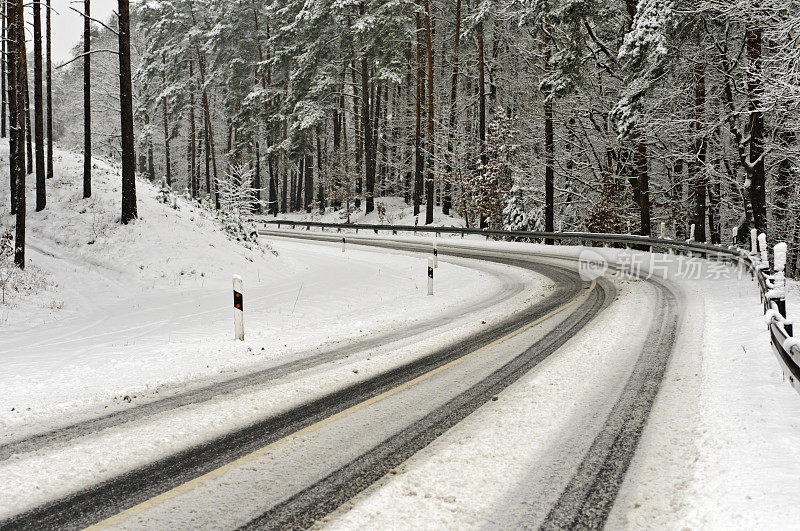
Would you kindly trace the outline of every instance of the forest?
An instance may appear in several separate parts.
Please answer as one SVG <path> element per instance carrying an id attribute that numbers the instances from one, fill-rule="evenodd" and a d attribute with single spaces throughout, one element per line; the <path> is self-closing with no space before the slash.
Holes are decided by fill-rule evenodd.
<path id="1" fill-rule="evenodd" d="M 52 65 L 53 128 L 45 137 L 85 155 L 84 191 L 91 193 L 91 154 L 123 160 L 135 151 L 135 171 L 215 210 L 224 210 L 232 197 L 245 197 L 249 213 L 277 216 L 283 213 L 339 211 L 344 222 L 354 211 L 372 212 L 381 196 L 401 196 L 423 223 L 432 223 L 434 206 L 464 218 L 468 226 L 529 230 L 611 232 L 660 236 L 662 223 L 668 237 L 729 245 L 746 240 L 751 227 L 789 245 L 789 273 L 797 276 L 800 224 L 797 220 L 800 149 L 797 134 L 800 117 L 800 6 L 796 0 L 144 0 L 130 3 L 130 77 L 124 73 L 122 16 L 106 21 L 92 20 L 89 0 L 74 3 L 85 14 L 85 32 L 69 65 Z M 33 32 L 34 52 L 15 45 L 15 11 L 28 12 L 27 4 L 5 1 L 7 43 L 3 113 L 8 108 L 11 131 L 34 131 L 38 147 L 41 122 L 37 109 L 33 126 L 13 127 L 25 120 L 29 100 L 41 101 L 41 30 Z M 126 129 L 120 81 L 132 82 L 133 136 Z M 38 82 L 13 91 L 15 64 Z M 34 29 L 41 2 L 33 2 Z M 136 218 L 129 210 L 121 220 Z"/>

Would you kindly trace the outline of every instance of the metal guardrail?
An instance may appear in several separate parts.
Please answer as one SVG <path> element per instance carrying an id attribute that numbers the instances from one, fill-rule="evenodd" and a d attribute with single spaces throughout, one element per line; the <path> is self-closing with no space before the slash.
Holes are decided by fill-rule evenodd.
<path id="1" fill-rule="evenodd" d="M 768 325 L 772 348 L 783 370 L 793 388 L 800 394 L 800 343 L 793 338 L 793 325 L 786 315 L 785 295 L 779 298 L 774 296 L 774 276 L 765 260 L 765 249 L 758 248 L 765 244 L 753 236 L 749 252 L 736 247 L 632 235 L 571 232 L 514 231 L 458 227 L 376 224 L 344 224 L 276 219 L 255 219 L 253 222 L 280 227 L 302 228 L 308 231 L 312 228 L 331 229 L 338 231 L 372 231 L 376 234 L 386 232 L 396 235 L 400 233 L 431 234 L 438 236 L 444 234 L 461 235 L 478 235 L 486 237 L 514 241 L 541 241 L 551 243 L 567 242 L 582 245 L 589 243 L 619 245 L 642 250 L 669 250 L 679 253 L 695 253 L 731 261 L 746 268 L 758 282 L 763 309 L 768 318 Z"/>

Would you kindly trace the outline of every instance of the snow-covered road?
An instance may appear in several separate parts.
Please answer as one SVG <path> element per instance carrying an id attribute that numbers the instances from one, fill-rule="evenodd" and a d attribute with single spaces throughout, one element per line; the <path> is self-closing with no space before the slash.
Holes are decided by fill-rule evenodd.
<path id="1" fill-rule="evenodd" d="M 305 527 L 316 523 L 342 529 L 362 528 L 569 527 L 573 526 L 668 527 L 683 521 L 714 525 L 714 494 L 700 491 L 703 479 L 691 476 L 699 461 L 705 475 L 713 461 L 724 475 L 735 475 L 732 464 L 693 448 L 692 428 L 702 397 L 718 400 L 708 389 L 696 394 L 697 357 L 709 355 L 701 342 L 717 333 L 714 327 L 703 329 L 704 314 L 693 284 L 631 278 L 617 273 L 591 283 L 579 281 L 573 265 L 579 249 L 537 247 L 535 254 L 509 244 L 476 242 L 439 242 L 444 259 L 506 280 L 477 306 L 467 305 L 410 333 L 397 329 L 361 341 L 362 351 L 346 354 L 358 341 L 325 352 L 300 354 L 288 363 L 177 394 L 152 410 L 155 400 L 122 423 L 116 421 L 26 449 L 0 463 L 0 482 L 18 486 L 6 515 L 32 508 L 6 524 L 81 525 L 97 522 L 118 528 L 193 527 Z M 367 255 L 395 257 L 399 249 L 428 253 L 430 240 L 363 237 L 362 243 L 385 248 L 362 251 Z M 308 248 L 329 250 L 332 258 L 342 256 L 338 245 L 309 244 Z M 719 424 L 710 435 L 717 448 L 725 433 Z M 754 513 L 731 523 L 770 521 Z"/>

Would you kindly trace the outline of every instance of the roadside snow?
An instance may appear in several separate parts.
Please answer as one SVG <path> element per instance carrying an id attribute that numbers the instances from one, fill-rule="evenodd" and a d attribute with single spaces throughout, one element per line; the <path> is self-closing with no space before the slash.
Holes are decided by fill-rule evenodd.
<path id="1" fill-rule="evenodd" d="M 258 369 L 328 343 L 352 340 L 368 334 L 411 327 L 429 317 L 458 312 L 494 295 L 507 283 L 508 270 L 478 271 L 443 261 L 437 272 L 435 297 L 427 297 L 425 257 L 337 248 L 283 240 L 274 244 L 278 254 L 232 242 L 207 211 L 180 199 L 177 210 L 156 200 L 158 189 L 146 181 L 137 181 L 139 219 L 126 227 L 119 224 L 119 170 L 114 165 L 95 160 L 92 199 L 82 199 L 82 156 L 57 149 L 55 178 L 48 181 L 48 207 L 37 214 L 33 208 L 33 179 L 29 179 L 28 254 L 31 272 L 40 269 L 45 287 L 0 309 L 0 441 L 11 439 L 94 412 L 125 407 L 127 403 L 156 398 L 233 373 Z M 231 278 L 234 273 L 244 277 L 246 342 L 233 342 Z M 0 181 L 0 225 L 10 226 L 15 219 L 7 215 L 8 179 Z M 8 166 L 8 146 L 0 143 L 0 173 Z"/>
<path id="2" fill-rule="evenodd" d="M 447 310 L 455 312 L 452 322 L 426 333 L 425 337 L 355 353 L 341 360 L 298 372 L 276 381 L 204 402 L 185 406 L 149 417 L 140 421 L 107 429 L 78 438 L 65 444 L 16 455 L 0 463 L 0 483 L 6 486 L 0 505 L 0 518 L 46 502 L 86 486 L 111 478 L 165 456 L 245 426 L 408 362 L 428 352 L 470 336 L 482 328 L 496 324 L 514 312 L 545 296 L 552 285 L 537 274 L 487 263 L 488 271 L 479 274 L 441 261 L 438 274 L 453 278 L 443 282 L 445 293 L 452 292 L 451 300 L 458 300 L 457 288 L 470 281 L 476 287 L 491 287 L 491 283 L 481 282 L 480 275 L 523 283 L 524 289 L 504 302 L 489 308 L 474 308 L 469 304 L 457 304 Z M 396 316 L 399 311 L 405 312 L 400 326 L 415 322 L 414 313 L 427 314 L 435 297 L 417 296 L 409 298 L 397 297 L 390 299 L 393 305 L 390 316 Z M 339 247 L 313 244 L 314 255 L 328 269 L 337 262 L 325 258 L 326 254 L 332 254 L 341 260 Z M 424 261 L 378 251 L 351 251 L 346 254 L 366 254 L 371 264 L 388 259 L 394 264 L 401 259 Z M 358 316 L 363 311 L 362 292 L 354 288 Z M 377 317 L 378 305 L 367 305 L 369 317 Z M 347 267 L 358 272 L 355 260 L 345 259 Z M 391 286 L 404 282 L 400 276 L 390 281 Z M 325 317 L 311 319 L 316 324 L 325 323 Z M 307 336 L 309 331 L 302 329 L 298 337 Z M 338 293 L 337 302 L 347 301 Z M 314 305 L 325 304 L 319 298 Z M 328 286 L 323 293 L 334 291 Z M 289 241 L 290 246 L 303 246 Z"/>

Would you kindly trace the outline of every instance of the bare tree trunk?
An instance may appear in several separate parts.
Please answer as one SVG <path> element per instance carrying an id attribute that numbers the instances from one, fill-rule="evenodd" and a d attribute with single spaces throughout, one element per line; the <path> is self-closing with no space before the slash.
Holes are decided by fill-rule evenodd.
<path id="1" fill-rule="evenodd" d="M 317 161 L 317 168 L 318 190 L 317 200 L 321 215 L 325 213 L 326 206 L 324 188 L 322 180 L 322 171 L 323 157 L 319 130 L 317 130 L 316 135 Z"/>
<path id="2" fill-rule="evenodd" d="M 427 100 L 428 110 L 427 114 L 428 130 L 428 140 L 426 186 L 426 224 L 433 224 L 434 202 L 434 166 L 435 162 L 434 153 L 435 148 L 434 93 L 434 69 L 433 58 L 434 56 L 432 38 L 430 0 L 424 0 L 425 12 L 425 35 L 427 54 Z"/>
<path id="3" fill-rule="evenodd" d="M 8 107 L 9 144 L 10 150 L 9 173 L 10 211 L 12 215 L 16 214 L 17 182 L 17 159 L 18 147 L 16 143 L 18 135 L 17 128 L 16 87 L 16 7 L 16 3 L 10 4 L 18 0 L 3 0 L 4 6 L 4 31 L 5 37 L 3 41 L 4 49 L 4 76 L 3 80 L 8 82 L 3 84 L 4 90 L 4 102 Z"/>
<path id="4" fill-rule="evenodd" d="M 288 179 L 288 171 L 284 166 L 283 173 L 282 185 L 281 196 L 281 202 L 280 209 L 281 213 L 286 213 L 287 209 Z"/>
<path id="5" fill-rule="evenodd" d="M 36 201 L 36 211 L 42 211 L 46 206 L 46 180 L 44 133 L 43 84 L 43 54 L 42 39 L 41 6 L 39 0 L 35 0 L 33 5 L 34 55 L 34 109 L 35 131 Z"/>
<path id="6" fill-rule="evenodd" d="M 84 160 L 83 183 L 83 197 L 88 198 L 92 196 L 91 179 L 92 140 L 91 135 L 91 63 L 90 44 L 91 43 L 90 20 L 91 13 L 90 6 L 90 0 L 84 0 L 84 48 L 83 69 L 84 123 Z"/>
<path id="7" fill-rule="evenodd" d="M 313 152 L 309 151 L 305 156 L 304 173 L 304 207 L 307 213 L 311 213 L 312 207 L 314 190 L 313 181 L 313 170 L 314 166 L 313 161 Z"/>
<path id="8" fill-rule="evenodd" d="M 707 188 L 706 165 L 706 139 L 703 133 L 703 125 L 705 112 L 705 74 L 703 64 L 697 63 L 694 69 L 695 92 L 694 113 L 695 144 L 694 142 L 693 164 L 695 168 L 694 199 L 695 210 L 694 214 L 695 232 L 695 241 L 706 242 L 706 200 Z"/>
<path id="9" fill-rule="evenodd" d="M 204 112 L 203 148 L 203 152 L 205 163 L 205 178 L 206 192 L 210 198 L 213 191 L 211 184 L 211 164 L 209 144 L 209 126 L 208 119 L 206 118 Z"/>
<path id="10" fill-rule="evenodd" d="M 422 40 L 421 33 L 422 25 L 421 18 L 418 12 L 415 14 L 416 34 L 416 95 L 415 110 L 416 114 L 414 155 L 415 163 L 414 189 L 413 191 L 414 215 L 417 216 L 420 212 L 423 184 L 424 161 L 422 141 L 422 103 L 424 95 L 424 78 L 425 72 L 422 51 Z"/>
<path id="11" fill-rule="evenodd" d="M 135 170 L 135 153 L 131 67 L 130 32 L 129 0 L 118 0 L 119 42 L 119 62 L 122 152 L 122 210 L 121 223 L 126 224 L 137 217 Z"/>
<path id="12" fill-rule="evenodd" d="M 163 122 L 164 139 L 165 147 L 165 163 L 166 167 L 165 169 L 167 185 L 171 188 L 172 186 L 172 181 L 171 170 L 169 133 L 167 100 L 165 96 L 162 100 Z M 162 64 L 165 64 L 165 59 L 162 55 Z"/>
<path id="13" fill-rule="evenodd" d="M 193 61 L 189 59 L 189 74 L 191 87 L 189 96 L 190 96 L 189 118 L 190 124 L 189 155 L 189 176 L 192 188 L 192 197 L 195 198 L 199 195 L 199 188 L 198 171 L 196 161 L 197 154 L 196 143 L 197 142 L 196 133 L 195 100 L 194 74 Z"/>
<path id="14" fill-rule="evenodd" d="M 478 86 L 477 88 L 479 104 L 479 114 L 478 135 L 481 166 L 478 171 L 479 175 L 482 175 L 486 168 L 488 161 L 486 146 L 486 123 L 485 64 L 484 41 L 484 29 L 481 21 L 476 28 L 477 36 L 478 58 Z M 479 223 L 479 228 L 486 228 L 486 223 L 485 216 L 481 213 Z M 480 7 L 480 0 L 476 0 L 476 9 Z"/>
<path id="15" fill-rule="evenodd" d="M 46 0 L 46 12 L 45 16 L 46 22 L 46 77 L 47 89 L 46 98 L 47 116 L 46 127 L 48 143 L 47 146 L 47 179 L 52 179 L 54 175 L 53 160 L 54 162 L 53 151 L 53 112 L 52 89 L 52 37 L 51 14 L 51 0 Z"/>
<path id="16" fill-rule="evenodd" d="M 374 158 L 375 158 L 372 134 L 373 131 L 371 117 L 370 77 L 369 72 L 367 55 L 365 51 L 362 56 L 361 63 L 361 91 L 362 95 L 361 104 L 361 112 L 363 136 L 366 190 L 365 191 L 365 214 L 368 214 L 374 210 L 374 193 L 375 175 Z M 365 2 L 362 0 L 359 8 L 362 15 L 365 13 Z"/>
<path id="17" fill-rule="evenodd" d="M 354 93 L 353 98 L 354 121 L 355 151 L 355 158 L 357 175 L 355 186 L 355 191 L 356 195 L 355 204 L 356 208 L 360 207 L 361 203 L 361 196 L 363 189 L 363 168 L 362 164 L 363 160 L 363 139 L 360 128 L 361 123 L 360 114 L 360 103 L 358 86 L 356 82 L 356 75 L 355 64 L 352 64 L 351 70 L 352 84 Z M 364 98 L 369 97 L 365 94 L 362 94 Z"/>
<path id="18" fill-rule="evenodd" d="M 25 30 L 23 4 L 23 0 L 10 0 L 8 40 L 13 49 L 12 66 L 13 74 L 9 76 L 9 100 L 13 100 L 13 109 L 14 155 L 11 169 L 16 175 L 16 222 L 14 252 L 14 262 L 21 269 L 25 269 L 26 227 L 26 179 L 25 156 L 25 91 L 27 84 Z"/>
<path id="19" fill-rule="evenodd" d="M 442 205 L 443 214 L 449 215 L 452 203 L 451 190 L 452 184 L 454 180 L 453 167 L 455 156 L 454 145 L 454 141 L 456 126 L 456 110 L 458 90 L 460 33 L 461 29 L 461 0 L 456 0 L 455 25 L 455 33 L 453 51 L 453 59 L 450 99 L 450 107 L 446 171 L 444 187 L 444 195 Z"/>
<path id="20" fill-rule="evenodd" d="M 0 67 L 2 71 L 0 75 L 0 97 L 1 101 L 0 108 L 0 138 L 6 138 L 7 124 L 7 98 L 6 87 L 7 65 L 7 45 L 6 41 L 7 31 L 7 19 L 8 15 L 7 0 L 2 0 L 2 43 L 0 44 L 2 51 L 2 58 L 0 62 Z M 11 195 L 14 196 L 14 191 L 11 187 Z"/>
<path id="21" fill-rule="evenodd" d="M 31 121 L 30 102 L 30 95 L 28 75 L 27 74 L 28 70 L 27 55 L 23 58 L 25 71 L 24 82 L 24 103 L 26 142 L 27 164 L 27 175 L 31 175 L 34 171 L 33 144 L 32 139 L 34 134 Z"/>
<path id="22" fill-rule="evenodd" d="M 761 107 L 761 99 L 763 91 L 760 75 L 762 68 L 762 38 L 763 30 L 759 28 L 749 28 L 746 32 L 746 41 L 747 53 L 750 63 L 748 82 L 750 121 L 750 163 L 752 167 L 752 182 L 750 190 L 754 224 L 759 232 L 766 232 L 767 228 L 765 159 L 764 144 L 764 116 Z"/>

